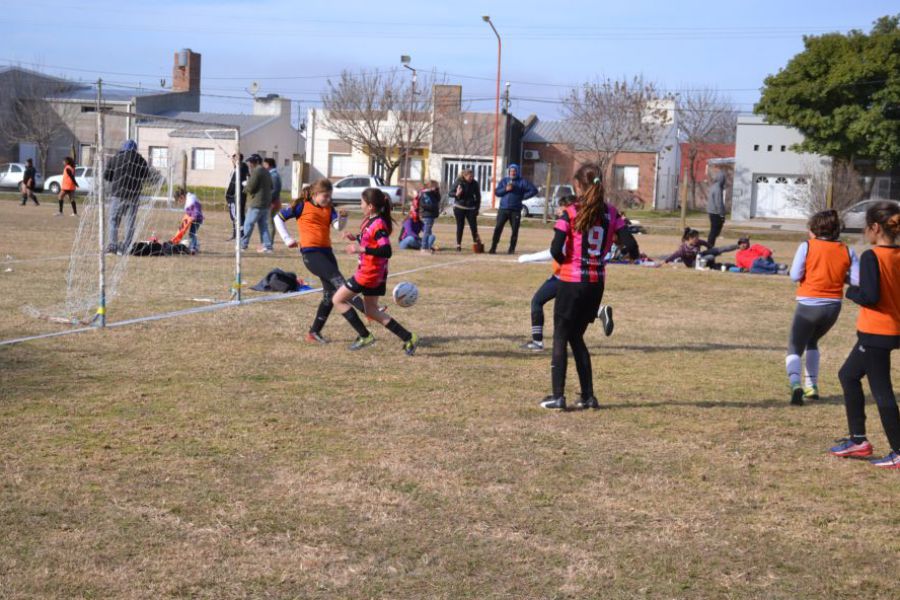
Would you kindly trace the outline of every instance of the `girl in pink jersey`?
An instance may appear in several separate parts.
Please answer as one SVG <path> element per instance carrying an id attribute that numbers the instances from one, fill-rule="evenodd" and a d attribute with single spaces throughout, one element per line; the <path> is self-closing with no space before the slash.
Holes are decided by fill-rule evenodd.
<path id="1" fill-rule="evenodd" d="M 566 410 L 565 385 L 569 345 L 572 349 L 581 387 L 581 394 L 577 406 L 581 408 L 600 408 L 593 391 L 591 359 L 583 338 L 586 328 L 596 317 L 603 296 L 605 275 L 604 258 L 609 251 L 617 233 L 626 227 L 626 223 L 613 206 L 605 203 L 600 168 L 592 163 L 581 166 L 574 176 L 574 184 L 578 202 L 567 207 L 555 224 L 551 252 L 555 261 L 560 265 L 558 290 L 554 308 L 554 329 L 551 367 L 552 393 L 541 402 L 542 408 Z"/>
<path id="2" fill-rule="evenodd" d="M 351 346 L 351 350 L 358 350 L 375 343 L 375 339 L 363 323 L 351 304 L 356 295 L 362 294 L 365 313 L 368 318 L 381 324 L 403 341 L 403 350 L 408 355 L 414 354 L 419 341 L 418 336 L 410 332 L 388 315 L 379 310 L 378 298 L 385 295 L 389 260 L 392 254 L 390 236 L 392 231 L 391 202 L 389 197 L 378 188 L 367 188 L 362 194 L 360 205 L 364 217 L 359 235 L 346 234 L 347 239 L 353 241 L 346 248 L 347 253 L 359 255 L 359 265 L 355 274 L 335 292 L 333 300 L 335 306 L 357 333 L 358 337 Z"/>

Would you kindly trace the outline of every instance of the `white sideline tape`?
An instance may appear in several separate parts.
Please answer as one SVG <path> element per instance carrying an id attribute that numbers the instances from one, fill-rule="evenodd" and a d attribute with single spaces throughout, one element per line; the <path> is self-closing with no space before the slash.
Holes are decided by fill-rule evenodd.
<path id="1" fill-rule="evenodd" d="M 108 323 L 105 329 L 161 320 L 183 316 L 210 312 L 229 307 L 288 299 L 315 293 L 321 292 L 323 288 L 313 288 L 306 290 L 252 298 L 240 301 L 227 301 L 217 304 L 207 306 L 195 307 L 149 316 Z M 4 340 L 0 340 L 0 346 L 10 345 L 37 340 L 58 337 L 92 331 L 100 331 L 105 328 L 93 327 L 83 327 L 81 328 Z M 464 259 L 420 267 L 392 274 L 387 277 L 392 278 L 421 271 L 463 264 L 471 262 L 477 262 L 481 259 Z"/>

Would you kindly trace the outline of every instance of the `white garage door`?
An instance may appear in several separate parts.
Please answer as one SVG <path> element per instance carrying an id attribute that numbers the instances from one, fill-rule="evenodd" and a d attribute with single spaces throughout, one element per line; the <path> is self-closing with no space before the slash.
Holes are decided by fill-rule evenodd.
<path id="1" fill-rule="evenodd" d="M 753 190 L 754 206 L 753 217 L 764 218 L 803 218 L 807 217 L 801 205 L 797 205 L 797 200 L 805 197 L 809 192 L 809 185 L 807 179 L 801 176 L 767 175 L 757 175 L 754 180 Z"/>

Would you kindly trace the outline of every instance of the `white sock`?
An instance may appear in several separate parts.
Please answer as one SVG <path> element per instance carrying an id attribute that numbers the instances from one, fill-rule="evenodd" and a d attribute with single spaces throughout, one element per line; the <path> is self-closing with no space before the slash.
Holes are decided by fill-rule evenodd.
<path id="1" fill-rule="evenodd" d="M 818 349 L 807 349 L 805 353 L 806 372 L 805 385 L 808 388 L 817 385 L 817 381 L 819 372 L 820 357 L 820 353 Z"/>
<path id="2" fill-rule="evenodd" d="M 795 354 L 791 354 L 786 357 L 785 362 L 787 372 L 791 386 L 800 385 L 801 379 L 801 360 L 799 355 Z"/>

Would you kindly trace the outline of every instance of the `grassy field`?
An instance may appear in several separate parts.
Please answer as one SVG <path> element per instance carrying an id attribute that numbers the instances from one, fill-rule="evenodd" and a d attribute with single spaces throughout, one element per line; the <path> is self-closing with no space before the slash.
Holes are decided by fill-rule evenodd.
<path id="1" fill-rule="evenodd" d="M 333 343 L 315 348 L 300 341 L 314 314 L 317 296 L 262 303 L 174 319 L 0 347 L 0 598 L 897 598 L 898 478 L 857 461 L 831 459 L 824 451 L 847 428 L 836 372 L 852 344 L 856 309 L 850 304 L 822 346 L 822 401 L 790 408 L 783 358 L 794 302 L 788 278 L 611 265 L 605 299 L 615 307 L 616 331 L 609 339 L 595 326 L 587 334 L 602 411 L 547 414 L 536 402 L 549 391 L 549 354 L 525 354 L 530 296 L 549 273 L 548 265 L 515 265 L 508 257 L 397 252 L 391 272 L 430 267 L 403 277 L 418 284 L 422 295 L 414 308 L 389 311 L 424 340 L 415 357 L 405 357 L 393 335 L 378 327 L 376 347 L 351 353 L 352 329 L 335 314 L 323 332 Z M 21 305 L 50 304 L 61 292 L 76 218 L 51 218 L 54 208 L 0 202 L 0 340 L 63 328 L 22 314 Z M 227 297 L 233 260 L 228 254 L 226 214 L 212 211 L 201 231 L 201 256 L 131 259 L 124 295 L 110 303 L 111 321 L 194 305 L 192 296 Z M 295 253 L 281 246 L 274 256 L 247 256 L 246 280 L 255 281 L 275 265 L 307 276 Z M 659 222 L 639 242 L 650 255 L 672 251 L 678 244 L 675 222 Z M 546 248 L 549 228 L 523 228 L 520 251 Z M 798 239 L 782 233 L 769 243 L 779 260 L 789 261 Z M 878 452 L 887 449 L 873 406 L 869 432 Z M 449 222 L 437 225 L 438 242 L 449 247 Z M 577 380 L 570 360 L 569 396 L 577 394 Z M 352 260 L 341 256 L 343 273 L 352 274 Z M 735 240 L 727 223 L 724 241 Z"/>

